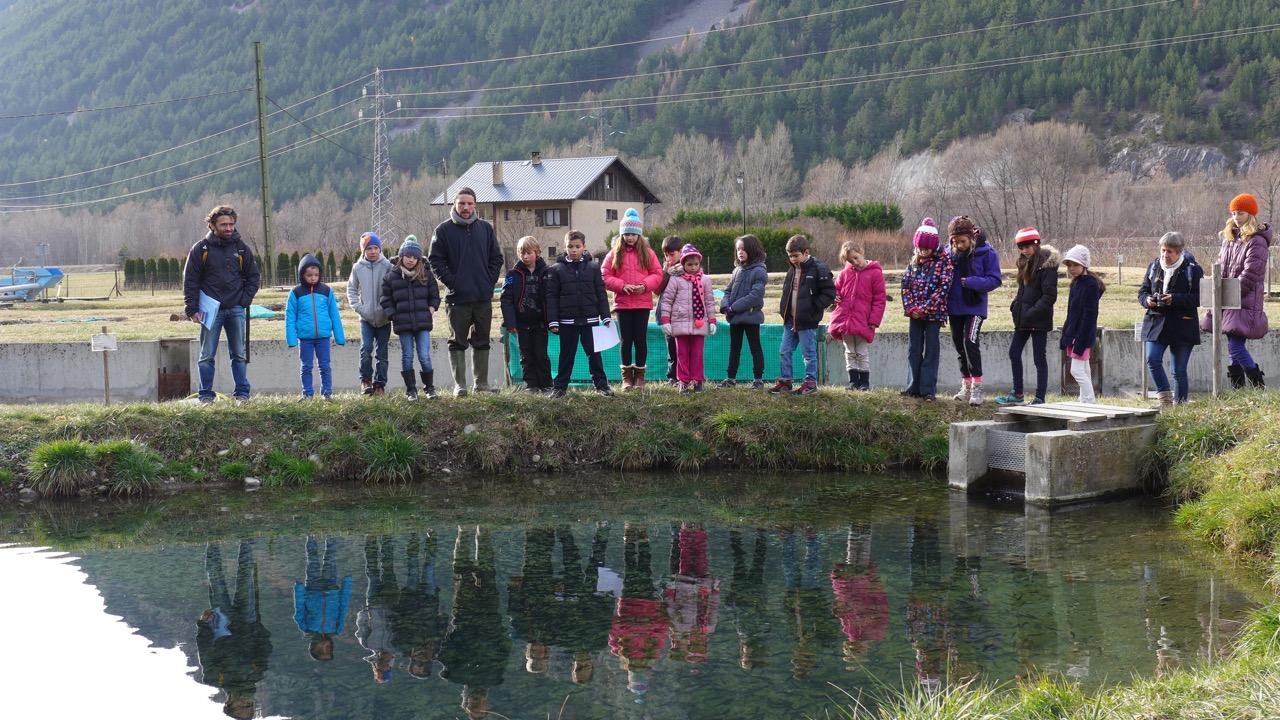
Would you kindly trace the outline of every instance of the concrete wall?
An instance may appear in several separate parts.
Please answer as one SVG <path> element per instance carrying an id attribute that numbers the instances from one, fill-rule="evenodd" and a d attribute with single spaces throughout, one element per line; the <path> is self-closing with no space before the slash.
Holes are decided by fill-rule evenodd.
<path id="1" fill-rule="evenodd" d="M 61 402 L 100 401 L 102 397 L 102 358 L 85 343 L 40 344 L 0 343 L 0 402 Z M 119 351 L 111 355 L 113 400 L 154 400 L 157 396 L 157 370 L 164 364 L 181 366 L 182 360 L 163 360 L 159 342 L 121 342 Z M 253 392 L 293 394 L 299 391 L 297 351 L 277 341 L 253 342 L 249 374 Z M 1132 331 L 1103 331 L 1103 395 L 1139 388 L 1143 354 L 1142 344 L 1134 341 Z M 907 338 L 905 333 L 880 333 L 871 347 L 871 383 L 878 387 L 905 387 Z M 1012 380 L 1007 355 L 1012 332 L 992 332 L 983 335 L 984 381 L 990 396 L 1010 390 Z M 359 339 L 333 351 L 335 390 L 350 390 L 358 385 Z M 939 393 L 949 393 L 959 386 L 958 365 L 948 332 L 942 333 Z M 1280 332 L 1249 343 L 1250 351 L 1263 367 L 1280 377 Z M 1207 341 L 1192 353 L 1190 369 L 1192 392 L 1206 392 L 1210 389 L 1211 357 Z M 828 383 L 840 385 L 847 383 L 841 343 L 832 342 L 825 345 Z M 432 354 L 439 389 L 451 390 L 446 341 L 434 336 Z M 1049 393 L 1062 392 L 1062 366 L 1057 333 L 1049 334 Z M 496 386 L 506 383 L 501 346 L 495 337 L 490 358 L 490 379 Z M 229 393 L 232 385 L 225 350 L 220 349 L 215 388 Z M 399 387 L 399 344 L 393 335 L 390 351 L 390 388 Z M 199 384 L 195 365 L 199 350 L 191 340 L 187 363 L 194 388 Z M 1035 386 L 1029 347 L 1024 354 L 1024 381 L 1029 391 Z"/>

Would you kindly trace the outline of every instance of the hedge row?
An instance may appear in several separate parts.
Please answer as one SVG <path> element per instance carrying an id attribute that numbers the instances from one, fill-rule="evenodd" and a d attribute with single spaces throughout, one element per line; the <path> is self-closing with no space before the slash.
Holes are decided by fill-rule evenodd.
<path id="1" fill-rule="evenodd" d="M 704 268 L 713 273 L 727 273 L 733 270 L 735 259 L 735 240 L 740 234 L 740 229 L 712 227 L 697 227 L 683 230 L 654 228 L 650 235 L 657 245 L 666 235 L 677 234 L 684 242 L 694 244 L 704 256 Z M 786 242 L 792 235 L 804 233 L 801 229 L 773 228 L 750 228 L 750 233 L 755 235 L 761 240 L 767 254 L 767 267 L 773 273 L 787 270 Z"/>
<path id="2" fill-rule="evenodd" d="M 836 221 L 848 231 L 875 230 L 896 231 L 902 227 L 903 219 L 900 209 L 893 205 L 882 203 L 824 203 L 795 208 L 753 214 L 751 219 L 759 223 L 780 223 L 803 216 Z M 706 225 L 740 225 L 742 221 L 742 212 L 731 209 L 710 210 L 682 209 L 675 216 L 673 224 L 678 227 Z"/>

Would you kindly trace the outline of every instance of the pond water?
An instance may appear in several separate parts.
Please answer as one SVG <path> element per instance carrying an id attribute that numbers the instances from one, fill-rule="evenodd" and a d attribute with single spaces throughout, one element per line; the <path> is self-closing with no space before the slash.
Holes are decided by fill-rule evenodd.
<path id="1" fill-rule="evenodd" d="M 1175 536 L 1166 509 L 1137 499 L 1052 512 L 974 501 L 923 478 L 611 476 L 573 479 L 373 490 L 350 487 L 289 493 L 197 493 L 143 503 L 41 504 L 0 514 L 0 615 L 12 626 L 0 651 L 0 717 L 128 717 L 455 718 L 630 718 L 821 717 L 848 691 L 870 703 L 884 689 L 972 676 L 1004 682 L 1038 671 L 1063 673 L 1091 687 L 1204 661 L 1223 652 L 1239 622 L 1264 594 L 1253 577 L 1223 569 Z"/>

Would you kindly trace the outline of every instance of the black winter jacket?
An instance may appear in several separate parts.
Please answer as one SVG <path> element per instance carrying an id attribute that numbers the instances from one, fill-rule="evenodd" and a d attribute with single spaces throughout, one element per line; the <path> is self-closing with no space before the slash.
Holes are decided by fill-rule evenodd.
<path id="1" fill-rule="evenodd" d="M 189 318 L 199 310 L 199 293 L 202 292 L 220 302 L 220 309 L 235 307 L 249 307 L 259 288 L 260 270 L 252 251 L 236 231 L 229 239 L 224 239 L 209 230 L 202 240 L 194 244 L 189 252 L 184 269 L 184 311 Z"/>
<path id="2" fill-rule="evenodd" d="M 1147 303 L 1148 297 L 1164 295 L 1164 271 L 1159 258 L 1149 266 L 1138 294 L 1138 302 L 1146 311 L 1142 327 L 1142 336 L 1145 341 L 1162 343 L 1171 346 L 1200 344 L 1201 340 L 1198 313 L 1200 289 L 1200 282 L 1205 274 L 1190 251 L 1184 251 L 1183 263 L 1175 272 L 1168 289 L 1171 296 L 1171 304 L 1150 308 Z"/>
<path id="3" fill-rule="evenodd" d="M 1057 297 L 1058 271 L 1060 257 L 1056 248 L 1045 245 L 1039 249 L 1043 262 L 1030 282 L 1025 284 L 1019 282 L 1016 295 L 1010 307 L 1015 330 L 1051 331 L 1054 327 L 1053 314 Z"/>
<path id="4" fill-rule="evenodd" d="M 532 271 L 522 261 L 515 264 L 507 273 L 501 298 L 501 307 L 504 327 L 521 329 L 546 328 L 545 297 L 546 274 L 548 267 L 545 261 L 539 256 Z"/>
<path id="5" fill-rule="evenodd" d="M 1096 341 L 1099 303 L 1103 290 L 1096 277 L 1090 274 L 1084 274 L 1073 281 L 1069 291 L 1067 313 L 1059 344 L 1061 349 L 1067 349 L 1081 356 L 1086 349 L 1092 348 Z"/>
<path id="6" fill-rule="evenodd" d="M 791 303 L 794 267 L 789 268 L 784 281 L 779 310 L 784 319 L 790 319 L 794 330 L 816 329 L 821 323 L 825 310 L 833 304 L 836 294 L 834 278 L 828 267 L 816 258 L 811 258 L 800 266 L 801 276 L 797 307 L 793 310 L 789 307 Z"/>
<path id="7" fill-rule="evenodd" d="M 570 262 L 566 255 L 561 255 L 557 262 L 548 269 L 546 275 L 546 316 L 550 327 L 572 324 L 577 325 L 592 325 L 609 316 L 609 306 L 600 265 L 588 256 L 577 262 Z"/>
<path id="8" fill-rule="evenodd" d="M 397 335 L 431 330 L 433 326 L 432 313 L 438 309 L 440 302 L 438 285 L 434 276 L 425 263 L 421 263 L 425 276 L 425 282 L 411 282 L 401 273 L 400 258 L 393 262 L 392 270 L 384 277 L 381 295 L 381 306 L 391 319 L 394 331 Z"/>
<path id="9" fill-rule="evenodd" d="M 491 302 L 494 289 L 503 267 L 503 257 L 493 227 L 486 221 L 478 218 L 470 224 L 456 223 L 451 219 L 439 224 L 433 233 L 428 260 L 433 272 L 449 291 L 444 301 L 449 304 Z"/>

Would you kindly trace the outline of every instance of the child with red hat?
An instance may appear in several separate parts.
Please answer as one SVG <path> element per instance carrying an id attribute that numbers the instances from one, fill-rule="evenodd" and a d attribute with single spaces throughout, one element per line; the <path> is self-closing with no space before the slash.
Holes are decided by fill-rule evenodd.
<path id="1" fill-rule="evenodd" d="M 1053 329 L 1053 313 L 1057 297 L 1059 254 L 1057 249 L 1048 245 L 1042 246 L 1040 234 L 1035 227 L 1019 229 L 1014 239 L 1019 253 L 1017 264 L 1017 291 L 1011 307 L 1014 329 L 1009 354 L 1013 384 L 1012 393 L 996 397 L 996 403 L 1001 405 L 1018 404 L 1024 402 L 1022 354 L 1029 339 L 1032 344 L 1033 363 L 1036 369 L 1036 389 L 1032 404 L 1044 404 L 1048 381 L 1047 340 L 1049 331 Z"/>

